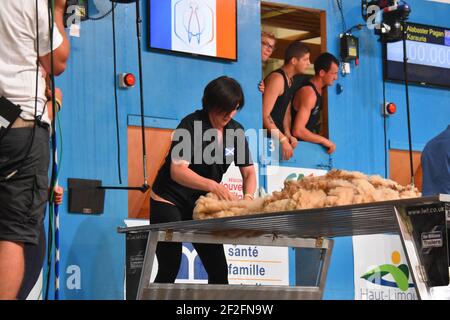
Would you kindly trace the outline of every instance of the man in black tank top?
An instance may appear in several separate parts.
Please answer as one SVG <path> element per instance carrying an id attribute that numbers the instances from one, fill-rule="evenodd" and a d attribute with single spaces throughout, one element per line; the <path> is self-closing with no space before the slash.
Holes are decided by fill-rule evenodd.
<path id="1" fill-rule="evenodd" d="M 336 145 L 328 139 L 320 135 L 322 103 L 322 93 L 324 88 L 332 85 L 334 81 L 338 79 L 339 63 L 336 57 L 329 53 L 322 53 L 316 60 L 314 64 L 315 75 L 295 92 L 290 112 L 292 120 L 292 133 L 297 139 L 323 145 L 326 148 L 329 155 L 335 151 Z"/>
<path id="2" fill-rule="evenodd" d="M 279 69 L 274 71 L 267 76 L 264 81 L 265 86 L 263 98 L 263 128 L 267 130 L 270 137 L 279 141 L 281 146 L 282 157 L 285 161 L 292 157 L 293 151 L 297 144 L 297 140 L 291 135 L 290 120 L 285 118 L 286 112 L 291 103 L 293 94 L 292 89 L 292 78 L 296 75 L 304 72 L 310 64 L 309 60 L 310 52 L 309 48 L 304 44 L 297 40 L 289 45 L 285 53 L 285 64 Z"/>

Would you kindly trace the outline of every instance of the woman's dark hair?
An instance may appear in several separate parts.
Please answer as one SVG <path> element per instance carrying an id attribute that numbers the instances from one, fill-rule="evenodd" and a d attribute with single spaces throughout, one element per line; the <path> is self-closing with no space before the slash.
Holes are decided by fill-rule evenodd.
<path id="1" fill-rule="evenodd" d="M 218 111 L 229 113 L 235 110 L 238 105 L 237 110 L 241 110 L 244 105 L 244 95 L 242 89 L 240 85 L 237 81 L 232 78 L 226 76 L 222 76 L 212 81 L 205 87 L 204 94 L 202 100 L 203 110 L 209 112 L 213 110 Z"/>

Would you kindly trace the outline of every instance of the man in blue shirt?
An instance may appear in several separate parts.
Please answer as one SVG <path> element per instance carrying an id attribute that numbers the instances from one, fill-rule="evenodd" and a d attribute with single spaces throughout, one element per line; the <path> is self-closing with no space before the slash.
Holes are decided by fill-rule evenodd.
<path id="1" fill-rule="evenodd" d="M 423 151 L 421 156 L 423 175 L 423 187 L 422 194 L 425 196 L 429 195 L 444 194 L 450 194 L 450 125 L 445 130 L 428 142 Z M 439 286 L 430 288 L 433 299 L 446 300 L 450 298 L 450 286 Z M 450 242 L 447 248 L 450 255 Z M 446 231 L 449 233 L 450 229 Z"/>
<path id="2" fill-rule="evenodd" d="M 440 193 L 445 194 L 450 194 L 450 125 L 441 133 L 428 142 L 425 147 L 422 154 L 421 159 L 423 171 L 423 196 L 431 195 L 435 195 Z"/>

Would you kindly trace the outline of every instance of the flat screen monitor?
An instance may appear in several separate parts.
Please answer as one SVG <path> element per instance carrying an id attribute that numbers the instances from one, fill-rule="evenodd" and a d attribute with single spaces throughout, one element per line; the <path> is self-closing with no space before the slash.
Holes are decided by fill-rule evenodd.
<path id="1" fill-rule="evenodd" d="M 422 85 L 444 87 L 450 88 L 450 28 L 445 28 L 413 23 L 407 23 L 407 41 L 406 41 L 408 64 L 408 81 Z M 403 63 L 403 41 L 385 43 L 385 53 L 384 74 L 386 80 L 401 81 L 405 81 Z"/>
<path id="2" fill-rule="evenodd" d="M 149 0 L 149 45 L 150 49 L 154 49 L 222 59 L 233 61 L 237 61 L 237 17 L 236 0 Z"/>

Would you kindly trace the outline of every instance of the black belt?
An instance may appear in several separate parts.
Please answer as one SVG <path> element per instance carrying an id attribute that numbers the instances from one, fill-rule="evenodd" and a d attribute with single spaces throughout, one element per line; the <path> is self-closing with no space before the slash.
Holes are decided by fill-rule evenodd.
<path id="1" fill-rule="evenodd" d="M 40 119 L 30 120 L 25 120 L 21 118 L 19 118 L 12 124 L 11 128 L 33 128 L 35 124 L 40 127 L 48 130 L 50 126 L 49 124 L 45 122 Z"/>

